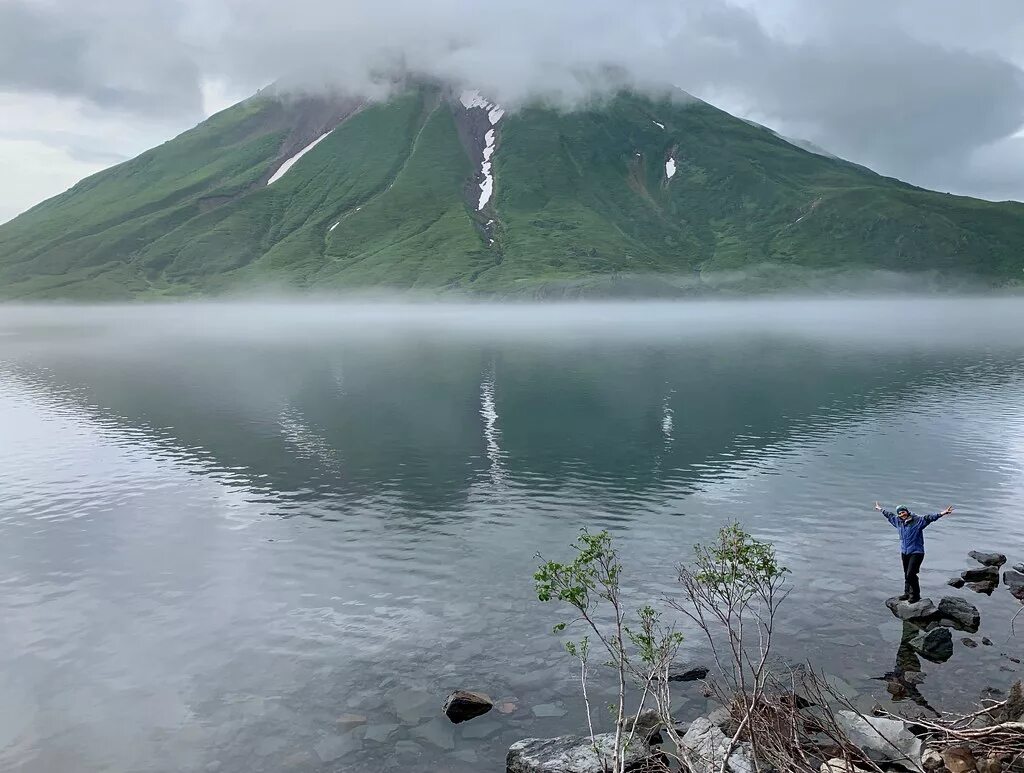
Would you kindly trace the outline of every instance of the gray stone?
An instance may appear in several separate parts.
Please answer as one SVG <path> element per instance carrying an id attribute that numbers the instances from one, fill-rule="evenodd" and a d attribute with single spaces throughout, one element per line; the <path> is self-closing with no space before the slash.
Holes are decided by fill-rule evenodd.
<path id="1" fill-rule="evenodd" d="M 1024 563 L 1017 563 L 1012 566 L 1013 570 L 1019 573 L 1024 574 Z"/>
<path id="2" fill-rule="evenodd" d="M 344 735 L 329 735 L 322 738 L 313 746 L 313 750 L 323 763 L 330 763 L 360 748 L 361 743 L 357 736 L 350 734 Z"/>
<path id="3" fill-rule="evenodd" d="M 699 717 L 693 721 L 682 739 L 682 753 L 691 773 L 718 773 L 721 769 L 731 739 L 714 723 L 709 718 Z M 753 773 L 753 766 L 748 745 L 740 742 L 729 755 L 725 769 L 729 773 Z"/>
<path id="4" fill-rule="evenodd" d="M 849 739 L 875 762 L 908 762 L 914 769 L 920 764 L 923 746 L 921 740 L 912 733 L 905 722 L 895 719 L 862 716 L 847 710 L 840 710 L 836 715 L 838 723 Z"/>
<path id="5" fill-rule="evenodd" d="M 926 771 L 935 771 L 944 767 L 944 762 L 941 754 L 936 749 L 928 748 L 922 753 L 922 765 Z"/>
<path id="6" fill-rule="evenodd" d="M 589 736 L 564 736 L 544 739 L 532 738 L 521 740 L 511 745 L 506 759 L 507 773 L 602 773 L 609 767 L 614 756 L 614 733 L 595 735 L 593 744 Z M 643 743 L 629 744 L 625 751 L 626 771 L 640 771 L 660 758 L 660 754 Z"/>
<path id="7" fill-rule="evenodd" d="M 480 740 L 489 738 L 501 732 L 502 728 L 502 723 L 492 720 L 485 720 L 483 721 L 466 726 L 462 733 L 462 738 L 472 740 Z"/>
<path id="8" fill-rule="evenodd" d="M 869 773 L 867 769 L 852 765 L 840 758 L 832 758 L 823 763 L 819 769 L 819 773 Z"/>
<path id="9" fill-rule="evenodd" d="M 535 717 L 542 718 L 556 718 L 564 716 L 567 713 L 565 709 L 556 704 L 548 703 L 550 704 L 540 704 L 532 707 L 531 711 Z"/>
<path id="10" fill-rule="evenodd" d="M 964 645 L 970 648 L 976 648 L 978 645 L 976 641 L 969 637 L 963 637 L 961 640 Z"/>
<path id="11" fill-rule="evenodd" d="M 441 709 L 450 721 L 457 724 L 485 714 L 491 710 L 493 703 L 489 696 L 483 693 L 460 690 L 456 690 L 447 697 Z"/>
<path id="12" fill-rule="evenodd" d="M 931 599 L 923 598 L 919 602 L 911 603 L 893 597 L 886 600 L 885 604 L 896 617 L 907 622 L 918 623 L 923 623 L 929 620 L 936 613 L 936 608 Z"/>
<path id="13" fill-rule="evenodd" d="M 965 600 L 957 597 L 944 597 L 940 600 L 937 610 L 940 625 L 953 624 L 950 626 L 959 630 L 974 633 L 978 631 L 980 624 L 980 612 L 976 607 Z"/>
<path id="14" fill-rule="evenodd" d="M 973 559 L 986 566 L 991 567 L 998 567 L 1004 564 L 1007 560 L 1005 555 L 998 553 L 992 552 L 970 551 L 968 555 Z"/>
<path id="15" fill-rule="evenodd" d="M 961 577 L 967 582 L 984 582 L 994 580 L 998 582 L 999 571 L 998 567 L 992 566 L 986 566 L 979 568 L 971 568 L 961 572 Z"/>
<path id="16" fill-rule="evenodd" d="M 434 715 L 436 711 L 436 697 L 424 691 L 397 688 L 387 692 L 387 697 L 394 709 L 395 714 L 399 717 L 404 724 L 415 724 L 428 717 Z"/>
<path id="17" fill-rule="evenodd" d="M 953 655 L 953 646 L 952 635 L 949 629 L 940 627 L 927 631 L 923 631 L 909 641 L 910 646 L 931 662 L 945 662 Z"/>
<path id="18" fill-rule="evenodd" d="M 1024 573 L 1013 570 L 1009 570 L 1003 573 L 1003 581 L 1008 587 L 1012 595 L 1019 600 L 1024 601 Z"/>
<path id="19" fill-rule="evenodd" d="M 377 743 L 385 743 L 398 728 L 398 724 L 382 723 L 368 726 L 363 739 Z"/>
<path id="20" fill-rule="evenodd" d="M 966 587 L 972 591 L 990 596 L 998 586 L 998 579 L 975 582 L 967 582 Z"/>
<path id="21" fill-rule="evenodd" d="M 705 666 L 688 662 L 686 663 L 673 663 L 669 670 L 668 681 L 689 682 L 704 679 L 709 674 L 709 669 Z"/>
<path id="22" fill-rule="evenodd" d="M 961 577 L 954 577 L 947 580 L 947 584 L 955 588 L 962 588 L 966 584 L 964 579 Z"/>
<path id="23" fill-rule="evenodd" d="M 452 724 L 438 717 L 424 724 L 411 729 L 410 734 L 425 742 L 443 750 L 450 750 L 455 747 L 454 730 Z"/>

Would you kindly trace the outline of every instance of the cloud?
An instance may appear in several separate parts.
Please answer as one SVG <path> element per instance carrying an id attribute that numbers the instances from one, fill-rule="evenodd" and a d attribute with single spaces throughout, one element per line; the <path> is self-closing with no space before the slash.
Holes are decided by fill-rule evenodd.
<path id="1" fill-rule="evenodd" d="M 472 86 L 511 106 L 537 98 L 571 105 L 612 84 L 645 87 L 674 84 L 723 107 L 883 172 L 928 186 L 989 196 L 1024 198 L 1024 186 L 1005 171 L 1024 169 L 1024 144 L 1012 139 L 1024 122 L 1024 11 L 1017 0 L 991 0 L 981 8 L 952 0 L 830 0 L 527 0 L 486 4 L 476 0 L 176 0 L 148 4 L 129 0 L 6 0 L 0 4 L 0 89 L 20 94 L 56 96 L 123 119 L 163 123 L 168 135 L 187 127 L 210 109 L 211 82 L 222 95 L 247 93 L 276 80 L 294 87 L 379 91 L 381 78 L 401 70 Z"/>

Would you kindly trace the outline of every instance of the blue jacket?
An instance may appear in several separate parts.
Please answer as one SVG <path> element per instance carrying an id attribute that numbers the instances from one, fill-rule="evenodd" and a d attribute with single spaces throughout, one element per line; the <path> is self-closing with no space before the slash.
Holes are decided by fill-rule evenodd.
<path id="1" fill-rule="evenodd" d="M 939 513 L 920 516 L 914 514 L 904 523 L 894 512 L 882 510 L 883 515 L 899 532 L 900 538 L 901 554 L 925 553 L 923 530 L 930 524 L 942 517 Z"/>

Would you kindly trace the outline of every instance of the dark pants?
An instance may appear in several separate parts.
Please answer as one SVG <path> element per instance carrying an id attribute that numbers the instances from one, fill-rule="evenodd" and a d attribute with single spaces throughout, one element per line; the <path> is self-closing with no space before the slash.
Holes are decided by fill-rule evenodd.
<path id="1" fill-rule="evenodd" d="M 920 599 L 920 588 L 918 575 L 924 558 L 924 553 L 913 553 L 909 554 L 903 553 L 902 558 L 905 580 L 905 593 L 909 595 L 911 600 L 915 601 Z"/>

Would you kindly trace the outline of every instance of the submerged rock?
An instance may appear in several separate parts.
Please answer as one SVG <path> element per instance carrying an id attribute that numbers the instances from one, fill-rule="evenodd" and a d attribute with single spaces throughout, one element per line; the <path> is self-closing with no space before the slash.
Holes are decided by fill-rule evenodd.
<path id="1" fill-rule="evenodd" d="M 1006 570 L 1003 575 L 1003 581 L 1008 587 L 1012 595 L 1019 600 L 1024 601 L 1024 573 L 1013 570 Z"/>
<path id="2" fill-rule="evenodd" d="M 953 643 L 950 629 L 940 627 L 927 631 L 923 631 L 909 641 L 910 646 L 924 657 L 933 662 L 945 662 L 953 655 Z"/>
<path id="3" fill-rule="evenodd" d="M 974 633 L 978 631 L 980 624 L 980 612 L 974 605 L 961 598 L 955 597 L 944 597 L 940 600 L 937 610 L 940 626 L 949 622 L 959 630 Z"/>
<path id="4" fill-rule="evenodd" d="M 449 695 L 444 702 L 442 710 L 451 721 L 457 724 L 482 715 L 490 711 L 493 705 L 490 697 L 482 693 L 462 690 L 456 690 Z"/>
<path id="5" fill-rule="evenodd" d="M 867 717 L 848 710 L 841 710 L 835 715 L 838 723 L 852 743 L 858 747 L 875 762 L 909 762 L 912 769 L 916 769 L 921 762 L 923 746 L 922 741 L 910 731 L 907 723 L 900 720 L 880 717 Z"/>
<path id="6" fill-rule="evenodd" d="M 974 582 L 983 582 L 998 581 L 999 572 L 998 567 L 992 566 L 986 566 L 979 568 L 972 568 L 961 571 L 961 578 L 969 583 Z"/>
<path id="7" fill-rule="evenodd" d="M 976 648 L 978 645 L 976 641 L 969 637 L 963 637 L 961 640 L 964 645 L 970 648 Z"/>
<path id="8" fill-rule="evenodd" d="M 982 593 L 990 596 L 998 586 L 998 579 L 975 582 L 970 582 L 966 583 L 966 587 L 971 590 L 978 593 Z"/>
<path id="9" fill-rule="evenodd" d="M 1006 563 L 1007 557 L 1002 554 L 994 552 L 970 551 L 968 555 L 975 560 L 984 565 L 990 567 L 998 567 Z"/>
<path id="10" fill-rule="evenodd" d="M 688 663 L 673 663 L 670 667 L 668 677 L 668 681 L 688 682 L 704 679 L 709 673 L 709 669 L 702 665 L 686 662 Z"/>
<path id="11" fill-rule="evenodd" d="M 614 755 L 614 733 L 596 734 L 593 744 L 589 736 L 564 736 L 543 739 L 531 738 L 515 742 L 510 748 L 506 759 L 507 773 L 602 773 L 609 767 Z M 662 758 L 661 753 L 642 742 L 634 742 L 627 747 L 625 757 L 627 771 L 642 771 L 646 769 L 656 769 Z"/>
<path id="12" fill-rule="evenodd" d="M 893 597 L 886 600 L 885 604 L 896 617 L 904 621 L 923 624 L 930 620 L 937 610 L 933 601 L 928 598 L 922 598 L 919 602 L 912 603 Z"/>
<path id="13" fill-rule="evenodd" d="M 719 773 L 731 739 L 719 727 L 707 717 L 700 717 L 692 722 L 682 740 L 683 751 L 689 766 L 691 773 Z M 726 769 L 727 773 L 753 773 L 753 766 L 748 745 L 740 742 L 729 755 Z"/>

